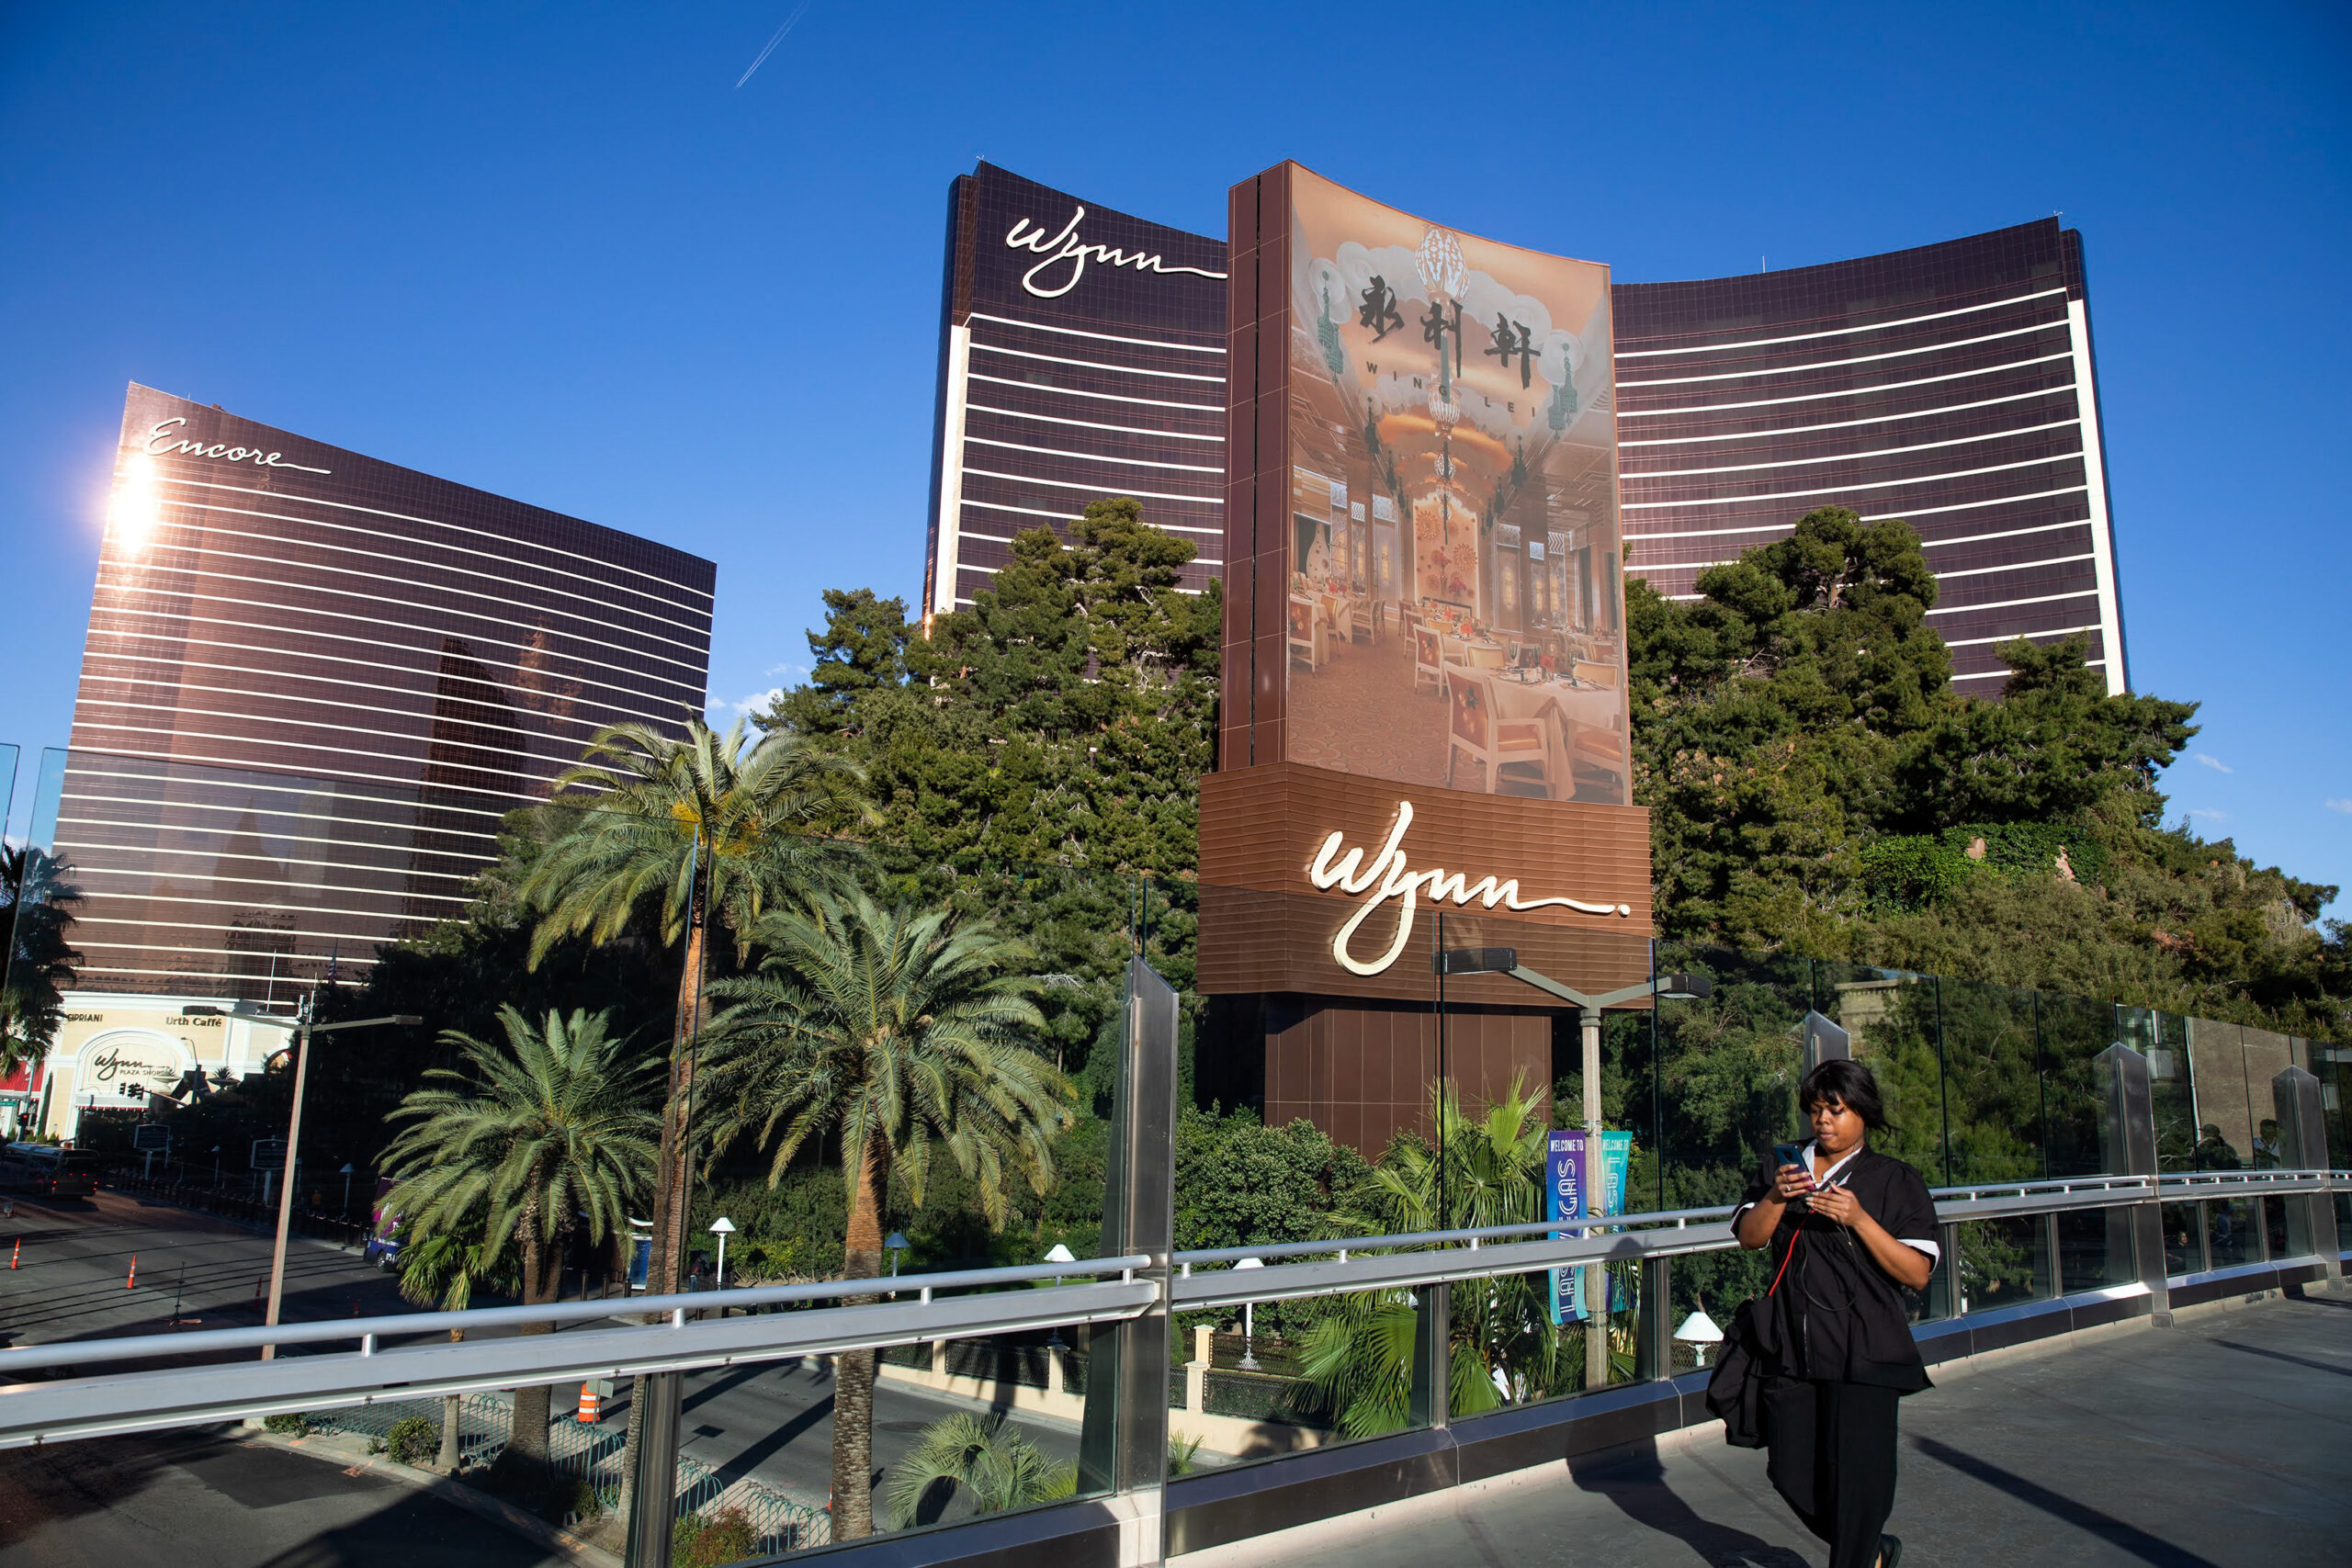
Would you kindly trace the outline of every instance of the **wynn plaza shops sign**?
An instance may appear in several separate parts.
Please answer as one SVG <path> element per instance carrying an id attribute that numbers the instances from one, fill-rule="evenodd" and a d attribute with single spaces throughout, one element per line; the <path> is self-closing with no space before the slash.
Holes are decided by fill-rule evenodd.
<path id="1" fill-rule="evenodd" d="M 1646 976 L 1651 929 L 1648 819 L 1631 797 L 1608 268 L 1459 233 L 1369 200 L 1290 164 L 1235 186 L 1230 210 L 1224 682 L 1218 771 L 1202 783 L 1202 991 L 1428 1000 L 1441 922 L 1445 945 L 1515 945 L 1527 964 L 1593 992 Z M 1527 1007 L 1525 988 L 1490 976 L 1452 981 L 1448 1002 Z"/>

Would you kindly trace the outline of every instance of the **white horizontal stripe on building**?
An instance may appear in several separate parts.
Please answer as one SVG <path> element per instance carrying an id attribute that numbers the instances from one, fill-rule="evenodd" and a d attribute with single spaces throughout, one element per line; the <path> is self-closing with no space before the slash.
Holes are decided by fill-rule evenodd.
<path id="1" fill-rule="evenodd" d="M 290 681 L 333 684 L 399 694 L 431 703 L 439 699 L 430 686 L 401 687 L 295 672 L 129 653 L 97 652 L 85 655 L 88 659 L 160 664 L 177 669 L 254 675 L 271 682 Z M 85 667 L 83 679 L 227 694 L 266 694 L 275 701 L 300 702 L 379 713 L 386 709 L 382 703 L 350 703 L 280 691 L 261 692 L 251 686 L 224 687 L 123 674 L 96 673 Z M 578 715 L 534 708 L 527 710 L 540 722 L 578 726 L 593 729 L 602 728 L 606 721 Z M 605 702 L 575 698 L 577 702 L 658 723 L 670 721 Z M 526 694 L 520 688 L 500 687 L 501 695 L 517 699 Z M 416 671 L 420 682 L 435 682 L 439 677 L 426 671 Z M 234 645 L 191 644 L 205 647 Z"/>
<path id="2" fill-rule="evenodd" d="M 1179 372 L 1136 367 L 1111 365 L 1069 358 L 984 344 L 975 340 L 971 345 L 974 351 L 1002 355 L 1043 362 L 1089 368 L 1113 374 L 1127 374 L 1224 385 L 1225 376 Z"/>
<path id="3" fill-rule="evenodd" d="M 286 818 L 293 827 L 259 827 L 253 830 L 271 842 L 324 844 L 347 849 L 372 847 L 401 854 L 415 852 L 415 844 L 404 840 L 400 848 L 371 841 L 358 835 L 379 830 L 390 835 L 475 838 L 493 847 L 499 836 L 495 830 L 420 826 L 413 819 L 398 822 L 260 804 L 251 799 L 216 802 L 182 798 L 158 799 L 119 792 L 81 789 L 65 793 L 64 807 L 139 807 L 174 816 L 198 811 L 234 812 L 265 819 Z M 229 839 L 241 829 L 237 823 L 214 828 L 200 822 L 155 819 L 127 820 L 111 816 L 60 814 L 58 825 L 185 836 L 193 839 Z M 437 813 L 456 812 L 496 818 L 501 813 L 435 804 L 428 807 Z M 339 837 L 300 832 L 293 829 L 339 826 L 356 830 Z M 429 850 L 422 852 L 495 856 L 494 850 Z M 379 802 L 413 811 L 420 807 L 417 801 Z M 306 791 L 347 803 L 360 796 Z M 138 782 L 136 776 L 115 774 L 101 777 Z M 218 783 L 181 776 L 178 782 Z"/>
<path id="4" fill-rule="evenodd" d="M 1939 547 L 2022 536 L 2038 533 L 2070 528 L 2089 528 L 2086 518 L 2070 521 L 2035 525 L 2030 527 L 1944 539 L 1922 539 L 1922 548 Z"/>
<path id="5" fill-rule="evenodd" d="M 384 637 L 361 637 L 308 627 L 297 628 L 286 621 L 253 623 L 195 615 L 191 610 L 138 608 L 118 603 L 110 604 L 94 604 L 94 615 L 101 612 L 255 630 L 271 630 L 308 638 L 324 638 L 374 648 L 393 647 L 437 660 L 439 651 Z M 612 664 L 560 649 L 473 635 L 472 640 L 485 647 L 501 647 L 645 679 L 701 694 L 704 687 L 651 671 Z M 281 604 L 208 595 L 207 604 L 232 604 L 290 615 L 318 615 L 425 636 L 451 636 L 455 633 L 401 621 L 382 621 L 338 612 L 293 608 Z M 163 595 L 168 591 L 150 588 L 116 589 L 118 597 L 134 594 Z M 308 657 L 297 650 L 270 650 L 286 657 Z"/>
<path id="6" fill-rule="evenodd" d="M 176 739 L 226 742 L 233 746 L 325 751 L 339 756 L 368 758 L 424 766 L 421 760 L 412 756 L 368 751 L 288 740 L 275 740 L 178 729 L 81 721 L 77 716 L 74 728 L 136 735 L 163 735 Z M 321 776 L 399 784 L 421 792 L 457 791 L 521 803 L 532 797 L 524 789 L 493 790 L 439 781 L 428 786 L 413 777 L 368 773 L 338 768 L 316 770 Z M 250 762 L 209 760 L 205 765 L 220 768 L 244 767 L 257 769 L 285 765 L 282 761 Z M 125 751 L 121 755 L 166 757 L 175 761 L 187 761 L 168 753 Z M 546 778 L 526 778 L 525 784 L 549 783 Z M 438 806 L 435 809 L 462 809 Z"/>
<path id="7" fill-rule="evenodd" d="M 2007 680 L 2013 671 L 2005 670 L 1955 674 L 1949 678 L 1955 683 L 1964 681 Z M 2087 669 L 2101 668 L 2108 662 L 2105 657 L 2084 660 L 2084 667 Z M 2047 634 L 2019 634 L 2030 637 Z M 2013 638 L 2004 638 L 1999 640 L 2007 641 Z"/>
<path id="8" fill-rule="evenodd" d="M 2072 351 L 1897 382 L 1722 404 L 1638 410 L 1619 407 L 1618 418 L 1668 417 L 1795 404 L 1841 398 L 1853 398 L 1994 374 L 2058 361 L 2073 362 Z M 2066 389 L 2062 388 L 2040 389 L 2044 392 Z"/>
<path id="9" fill-rule="evenodd" d="M 2080 454 L 2065 454 L 1962 470 L 1955 470 L 1912 478 L 1828 486 L 1792 491 L 1727 497 L 1712 497 L 1668 502 L 1624 502 L 1622 510 L 1654 510 L 1677 507 L 1727 505 L 1756 502 L 1847 493 L 1857 491 L 1921 485 L 2066 461 L 2077 457 Z"/>
<path id="10" fill-rule="evenodd" d="M 2033 399 L 2069 395 L 2074 389 L 2071 386 L 2039 389 L 1957 404 L 1947 404 L 1921 410 L 1797 426 L 1748 429 L 1704 434 L 1619 441 L 1620 448 L 1755 440 L 1940 416 Z"/>
<path id="11" fill-rule="evenodd" d="M 231 771 L 220 764 L 195 763 L 171 753 L 128 751 L 69 751 L 69 759 L 82 758 L 83 780 L 107 783 L 183 783 L 256 791 L 263 794 L 316 797 L 347 803 L 355 798 L 345 791 L 299 787 L 301 776 L 261 770 L 242 770 L 254 776 L 232 780 L 211 775 Z M 68 789 L 64 800 L 142 805 L 175 809 L 243 810 L 250 802 L 218 803 L 180 799 L 165 801 L 86 789 Z M 108 773 L 87 767 L 88 758 L 157 759 L 202 772 L 163 775 L 141 773 Z M 387 780 L 407 787 L 396 797 L 388 795 L 360 798 L 413 809 L 420 805 L 414 781 Z M 434 800 L 430 808 L 437 812 L 454 812 L 499 819 L 511 808 L 471 807 Z M 305 820 L 365 822 L 366 818 L 298 813 L 277 807 L 253 807 L 261 815 L 298 816 Z M 436 832 L 461 831 L 435 828 Z"/>
<path id="12" fill-rule="evenodd" d="M 326 729 L 341 734 L 373 736 L 491 753 L 498 761 L 494 763 L 450 760 L 446 765 L 493 772 L 499 766 L 534 763 L 539 761 L 525 747 L 503 752 L 495 745 L 454 739 L 410 731 L 388 730 L 344 723 L 268 714 L 208 709 L 180 705 L 162 707 L 122 700 L 85 695 L 78 700 L 76 708 L 116 709 L 156 716 L 225 717 L 248 722 L 270 723 Z M 249 743 L 267 746 L 278 743 L 264 738 L 248 738 Z M 519 728 L 514 733 L 518 743 L 527 738 Z M 484 728 L 468 721 L 468 728 Z M 76 722 L 84 722 L 77 710 Z"/>
<path id="13" fill-rule="evenodd" d="M 961 504 L 966 508 L 981 508 L 1071 522 L 1078 521 L 1076 514 L 1049 512 L 1039 509 L 1012 506 L 967 499 Z M 1169 523 L 1153 523 L 1154 526 L 1165 532 L 1180 532 L 1221 536 L 1222 526 L 1191 525 Z M 972 534 L 967 525 L 961 532 L 967 536 L 993 537 L 989 536 Z"/>
<path id="14" fill-rule="evenodd" d="M 322 551 L 479 578 L 510 588 L 518 584 L 513 568 L 539 573 L 551 570 L 527 562 L 506 560 L 487 554 L 348 525 L 282 515 L 201 501 L 170 500 L 164 505 L 213 515 L 288 523 L 299 527 L 336 529 L 367 538 L 393 540 L 413 545 L 422 556 L 298 537 L 288 533 L 230 527 L 210 520 L 192 523 L 161 519 L 158 528 L 196 533 L 204 540 L 219 537 L 263 541 L 302 552 L 296 564 L 309 564 L 307 556 Z M 568 598 L 617 615 L 641 618 L 694 634 L 708 635 L 710 613 L 668 600 L 653 600 L 660 608 L 615 603 L 571 590 L 532 582 L 534 592 Z M 492 565 L 442 558 L 454 553 L 479 558 Z M 201 549 L 198 545 L 164 545 L 164 548 Z M 624 584 L 618 591 L 651 598 Z"/>
<path id="15" fill-rule="evenodd" d="M 1930 615 L 1973 613 L 2040 604 L 2053 603 L 2082 597 L 2097 597 L 2098 590 L 2092 589 L 2070 592 L 2030 597 L 1996 602 L 1935 607 L 1925 612 Z"/>
<path id="16" fill-rule="evenodd" d="M 1223 404 L 1201 405 L 1049 385 L 1016 378 L 991 376 L 973 370 L 967 377 L 968 381 L 982 381 L 1039 392 L 1150 406 L 1224 414 L 1227 412 Z"/>
<path id="17" fill-rule="evenodd" d="M 1946 647 L 1951 648 L 1974 646 L 2012 641 L 2021 637 L 2053 637 L 2074 635 L 2085 632 L 2104 631 L 2103 627 L 2095 624 L 1972 638 L 1947 640 Z"/>
<path id="18" fill-rule="evenodd" d="M 243 585 L 281 587 L 306 598 L 333 595 L 513 626 L 516 617 L 456 604 L 406 601 L 358 589 L 296 582 L 270 578 L 248 571 L 220 571 L 199 567 L 130 562 L 119 558 L 101 565 L 101 583 L 109 566 L 116 573 L 152 572 L 209 579 Z M 315 570 L 380 582 L 390 582 L 435 593 L 484 599 L 514 610 L 530 611 L 536 607 L 526 602 L 499 599 L 468 591 L 321 564 Z M 625 649 L 685 668 L 694 668 L 694 660 L 681 659 L 572 629 L 548 626 L 540 628 L 549 635 L 611 649 Z M 220 550 L 205 550 L 206 558 L 248 560 L 273 567 L 304 570 L 311 563 Z M 666 643 L 707 660 L 707 647 L 646 633 L 638 635 L 647 641 Z M 608 633 L 617 629 L 575 612 L 549 607 L 548 614 Z M 305 602 L 274 607 L 293 613 L 334 614 Z M 354 617 L 387 624 L 404 624 L 415 630 L 414 623 L 388 622 L 385 617 Z M 169 592 L 126 584 L 123 591 Z"/>
<path id="19" fill-rule="evenodd" d="M 2081 422 L 2078 417 L 2031 426 L 2018 427 L 1903 446 L 1827 456 L 1803 457 L 1726 467 L 1654 470 L 1625 470 L 1621 477 L 1626 479 L 1751 472 L 1836 462 L 1851 461 L 1937 449 L 2079 425 Z"/>
<path id="20" fill-rule="evenodd" d="M 2090 560 L 2096 558 L 2090 552 L 2005 566 L 1993 566 L 1970 569 L 1936 571 L 1936 577 L 1942 580 L 2004 572 L 2018 571 Z"/>
<path id="21" fill-rule="evenodd" d="M 438 682 L 437 671 L 309 650 L 296 651 L 187 636 L 184 646 L 209 649 L 223 649 L 350 666 L 411 675 L 423 682 Z M 584 675 L 576 677 L 583 693 L 572 701 L 662 724 L 680 722 L 642 712 L 608 698 L 584 694 L 590 693 L 616 693 L 634 700 L 645 700 L 645 695 Z M 389 691 L 413 692 L 413 687 L 380 685 L 293 671 L 256 671 L 243 665 L 214 665 L 189 661 L 184 667 L 229 669 L 266 674 L 272 677 L 343 684 Z M 181 666 L 182 661 L 174 658 L 125 652 L 98 654 L 104 659 L 131 660 Z M 246 629 L 285 629 L 264 625 L 188 616 L 190 624 L 235 626 Z M 93 622 L 92 634 L 128 639 L 152 637 L 153 634 L 99 627 Z M 156 615 L 163 613 L 108 606 L 107 613 L 123 615 Z M 410 649 L 424 659 L 436 661 L 439 656 L 425 649 Z M 337 637 L 337 641 L 358 641 L 380 649 L 384 644 L 365 639 Z"/>
<path id="22" fill-rule="evenodd" d="M 1222 476 L 1226 470 L 1222 465 L 1205 466 L 1114 457 L 1035 446 L 976 436 L 967 434 L 967 444 L 985 445 L 999 448 L 1079 460 L 1144 467 L 1166 470 L 1201 472 Z"/>
<path id="23" fill-rule="evenodd" d="M 1225 501 L 1219 497 L 1129 490 L 1105 491 L 1100 485 L 1045 479 L 1035 476 L 1008 474 L 964 466 L 960 471 L 968 476 L 995 478 L 1013 482 L 1077 490 L 1103 498 L 1121 495 L 1142 499 L 1164 499 L 1222 506 Z"/>
<path id="24" fill-rule="evenodd" d="M 266 957 L 280 959 L 289 964 L 304 963 L 324 964 L 330 961 L 327 955 L 276 950 L 232 950 L 218 947 L 161 946 L 146 942 L 91 942 L 78 944 L 85 948 L 156 954 L 173 953 L 243 962 Z M 85 972 L 115 975 L 166 976 L 187 980 L 244 982 L 265 982 L 267 975 L 234 975 L 226 973 L 141 968 L 121 964 L 89 964 Z M 290 938 L 310 937 L 323 942 L 363 939 L 347 933 L 334 933 L 297 928 L 267 934 Z M 335 955 L 338 964 L 376 964 L 379 960 L 354 953 Z M 249 928 L 198 926 L 187 929 L 249 931 Z M 119 920 L 107 923 L 145 926 L 154 922 Z M 290 974 L 281 973 L 276 977 L 290 985 L 294 983 Z"/>
<path id="25" fill-rule="evenodd" d="M 241 909 L 290 912 L 318 916 L 338 916 L 372 919 L 400 917 L 397 911 L 345 908 L 316 905 L 254 902 L 243 897 L 213 897 L 140 892 L 127 893 L 93 893 L 94 897 L 134 898 L 147 903 L 208 906 L 233 906 Z M 379 896 L 395 904 L 415 898 L 461 905 L 468 901 L 462 896 L 427 893 L 385 892 Z M 119 917 L 105 920 L 91 917 L 77 917 L 77 923 L 153 924 L 150 921 L 136 921 Z M 331 890 L 338 894 L 378 897 L 373 890 L 338 886 Z M 187 929 L 219 929 L 249 930 L 253 928 L 213 928 L 198 925 Z"/>
<path id="26" fill-rule="evenodd" d="M 479 868 L 462 872 L 430 871 L 404 865 L 378 865 L 332 861 L 287 859 L 265 854 L 242 854 L 207 850 L 141 847 L 135 850 L 100 841 L 76 840 L 73 846 L 89 854 L 128 853 L 202 857 L 209 865 L 227 861 L 256 862 L 265 865 L 313 867 L 363 873 L 404 883 L 413 877 L 430 877 L 463 883 L 478 874 Z M 150 875 L 144 868 L 108 867 L 96 861 L 74 863 L 75 874 L 87 871 L 121 874 Z M 208 877 L 215 886 L 226 881 L 268 886 L 283 886 L 294 879 L 288 876 Z M 341 879 L 316 879 L 317 885 L 369 893 L 384 891 Z M 466 858 L 454 852 L 403 848 L 396 852 L 406 858 L 417 854 L 446 854 L 450 858 Z M 484 860 L 481 864 L 495 863 L 494 860 Z"/>
<path id="27" fill-rule="evenodd" d="M 1225 436 L 1132 427 L 1027 412 L 967 402 L 967 412 L 985 413 L 1154 438 L 1223 443 Z"/>
<path id="28" fill-rule="evenodd" d="M 1726 351 L 1884 330 L 2002 308 L 2065 293 L 2064 287 L 1994 301 L 1880 322 L 1763 339 L 1649 350 L 1616 350 L 1613 357 L 1621 359 Z"/>
<path id="29" fill-rule="evenodd" d="M 1682 385 L 1798 374 L 1939 352 L 2066 327 L 2066 321 L 2061 320 L 1957 340 L 1850 356 L 1840 360 L 1646 380 L 1617 380 L 1618 389 Z"/>
<path id="30" fill-rule="evenodd" d="M 967 319 L 988 321 L 1025 329 L 1078 336 L 1097 340 L 1191 352 L 1223 355 L 1227 352 L 1224 347 L 1198 345 L 1097 333 L 1000 316 L 975 310 L 967 313 Z M 987 347 L 975 339 L 976 345 Z"/>
<path id="31" fill-rule="evenodd" d="M 971 571 L 992 576 L 999 573 L 1003 568 L 959 562 L 959 570 Z M 1185 565 L 1222 567 L 1226 563 L 1220 560 L 1208 560 L 1198 557 Z M 1178 587 L 1174 592 L 1195 596 L 1205 591 Z M 956 602 L 966 604 L 975 604 L 976 601 L 967 597 L 958 597 Z M 992 542 L 1010 543 L 1006 540 L 994 540 Z M 991 536 L 975 536 L 984 539 Z"/>
<path id="32" fill-rule="evenodd" d="M 431 848 L 412 841 L 376 844 L 357 836 L 331 837 L 257 829 L 255 836 L 271 842 L 322 845 L 345 850 L 379 849 L 388 854 L 405 858 L 424 853 L 458 858 L 495 859 L 494 852 Z M 288 861 L 275 855 L 248 855 L 232 852 L 197 847 L 180 848 L 152 844 L 137 849 L 140 853 L 194 855 L 230 859 L 259 859 L 279 863 L 345 867 L 349 869 L 390 871 L 399 874 L 464 875 L 471 874 L 407 871 L 402 868 L 330 861 Z M 57 827 L 98 829 L 127 828 L 141 830 L 227 840 L 238 834 L 237 827 L 212 829 L 180 823 L 126 823 L 107 818 L 61 815 Z M 429 835 L 476 838 L 495 844 L 495 834 L 405 825 L 394 830 L 411 840 Z M 354 827 L 373 826 L 355 819 L 312 817 L 300 819 L 307 825 L 341 822 Z M 107 848 L 97 840 L 75 840 L 87 848 Z"/>
<path id="33" fill-rule="evenodd" d="M 1944 506 L 1910 508 L 1899 513 L 1860 515 L 1862 522 L 1905 521 L 1915 517 L 2052 498 L 2084 491 L 2085 486 L 2071 486 L 2059 489 Z M 1701 529 L 1656 530 L 1626 533 L 1626 543 L 1792 530 L 1793 522 Z M 1968 540 L 1922 540 L 1923 547 Z M 2057 527 L 2086 525 L 2079 519 L 2043 526 Z M 1974 539 L 2009 536 L 2006 535 L 1984 535 L 1971 536 Z M 2024 529 L 2016 533 L 2034 532 L 2040 529 Z"/>
<path id="34" fill-rule="evenodd" d="M 608 571 L 624 572 L 707 601 L 714 597 L 710 592 L 658 574 L 554 546 L 544 545 L 485 529 L 380 509 L 276 491 L 266 491 L 158 472 L 156 478 L 164 482 L 246 495 L 283 503 L 290 502 L 410 522 L 501 543 L 514 548 L 536 550 L 594 565 Z M 633 591 L 599 576 L 543 565 L 519 558 L 499 558 L 514 559 L 515 564 L 530 565 L 605 586 Z M 287 521 L 311 521 L 288 517 Z M 395 535 L 380 535 L 385 537 L 401 537 Z M 335 526 L 320 520 L 322 525 Z"/>

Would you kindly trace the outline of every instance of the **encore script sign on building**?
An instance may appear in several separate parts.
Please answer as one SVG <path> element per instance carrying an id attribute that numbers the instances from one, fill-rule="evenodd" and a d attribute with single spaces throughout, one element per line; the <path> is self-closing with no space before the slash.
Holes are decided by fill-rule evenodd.
<path id="1" fill-rule="evenodd" d="M 1428 996 L 1437 914 L 1447 917 L 1451 944 L 1483 919 L 1517 942 L 1527 963 L 1594 991 L 1645 976 L 1650 924 L 1647 816 L 1631 798 L 1608 268 L 1489 242 L 1386 208 L 1288 163 L 1234 187 L 1230 216 L 1225 691 L 1218 773 L 1204 782 L 1202 990 L 1419 998 Z M 1524 990 L 1494 979 L 1465 983 L 1461 999 L 1525 1005 Z"/>

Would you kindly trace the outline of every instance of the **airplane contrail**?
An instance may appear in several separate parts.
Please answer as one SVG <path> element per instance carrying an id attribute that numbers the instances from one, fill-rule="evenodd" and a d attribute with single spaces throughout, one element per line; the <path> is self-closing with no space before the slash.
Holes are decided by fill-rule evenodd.
<path id="1" fill-rule="evenodd" d="M 745 85 L 808 10 L 811 0 L 802 0 L 783 23 L 734 85 L 737 90 Z"/>

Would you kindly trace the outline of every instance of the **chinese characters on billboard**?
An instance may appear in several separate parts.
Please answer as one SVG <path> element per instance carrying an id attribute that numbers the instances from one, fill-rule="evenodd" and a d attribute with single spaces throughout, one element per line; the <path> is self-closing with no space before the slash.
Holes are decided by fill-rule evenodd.
<path id="1" fill-rule="evenodd" d="M 1423 785 L 1562 801 L 1627 804 L 1623 633 L 1608 268 L 1463 235 L 1376 203 L 1299 169 L 1292 185 L 1287 754 L 1293 761 Z"/>

